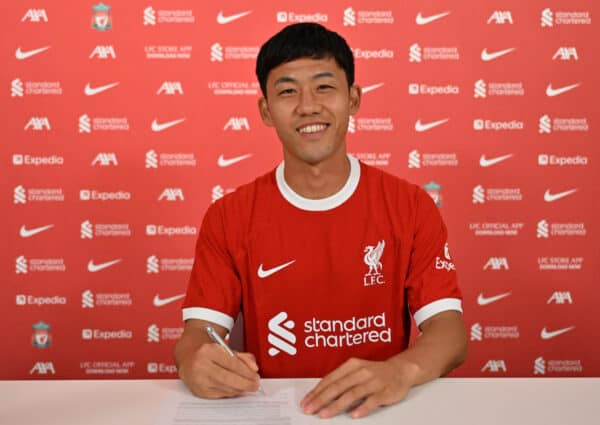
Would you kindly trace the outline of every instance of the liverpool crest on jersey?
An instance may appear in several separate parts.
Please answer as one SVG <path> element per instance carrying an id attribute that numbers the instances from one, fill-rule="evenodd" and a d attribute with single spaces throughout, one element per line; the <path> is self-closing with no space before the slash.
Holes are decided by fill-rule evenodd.
<path id="1" fill-rule="evenodd" d="M 363 280 L 364 286 L 380 285 L 385 283 L 385 281 L 382 272 L 383 267 L 381 260 L 385 246 L 385 241 L 381 239 L 376 246 L 369 245 L 364 248 L 364 262 L 368 268 L 368 272 L 364 275 Z"/>

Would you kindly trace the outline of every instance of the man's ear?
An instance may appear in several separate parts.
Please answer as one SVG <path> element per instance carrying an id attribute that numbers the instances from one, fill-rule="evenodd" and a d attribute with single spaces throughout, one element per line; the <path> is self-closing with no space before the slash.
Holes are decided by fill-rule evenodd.
<path id="1" fill-rule="evenodd" d="M 261 118 L 265 124 L 266 125 L 272 127 L 273 127 L 273 123 L 269 109 L 267 100 L 265 97 L 261 97 L 258 101 L 258 107 Z"/>
<path id="2" fill-rule="evenodd" d="M 350 109 L 350 115 L 354 115 L 359 111 L 361 102 L 362 90 L 360 86 L 356 85 L 351 85 L 349 95 Z"/>

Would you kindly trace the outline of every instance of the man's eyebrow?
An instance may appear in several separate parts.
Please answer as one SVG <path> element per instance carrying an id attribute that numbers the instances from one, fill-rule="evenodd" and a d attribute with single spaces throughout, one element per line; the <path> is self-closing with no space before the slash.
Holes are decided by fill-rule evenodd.
<path id="1" fill-rule="evenodd" d="M 294 77 L 285 76 L 278 78 L 274 83 L 275 86 L 279 84 L 286 83 L 297 83 L 297 81 Z M 320 72 L 312 76 L 311 79 L 314 80 L 322 78 L 335 78 L 335 76 L 332 72 L 324 71 L 325 72 Z"/>

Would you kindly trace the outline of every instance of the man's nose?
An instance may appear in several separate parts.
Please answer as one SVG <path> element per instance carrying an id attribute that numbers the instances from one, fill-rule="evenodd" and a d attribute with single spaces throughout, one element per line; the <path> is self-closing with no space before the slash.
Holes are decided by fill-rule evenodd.
<path id="1" fill-rule="evenodd" d="M 319 113 L 321 109 L 321 105 L 318 98 L 315 93 L 311 90 L 302 90 L 299 95 L 298 100 L 297 110 L 298 114 L 303 115 L 310 115 L 314 114 Z"/>

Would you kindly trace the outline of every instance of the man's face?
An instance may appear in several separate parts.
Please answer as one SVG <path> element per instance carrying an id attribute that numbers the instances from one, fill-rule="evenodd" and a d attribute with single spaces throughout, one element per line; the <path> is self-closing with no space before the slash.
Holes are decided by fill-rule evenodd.
<path id="1" fill-rule="evenodd" d="M 357 112 L 360 105 L 360 88 L 356 86 L 348 87 L 346 75 L 333 58 L 320 59 L 302 58 L 278 66 L 269 73 L 266 86 L 266 98 L 259 99 L 259 108 L 262 118 L 266 125 L 274 127 L 283 146 L 285 161 L 300 161 L 313 166 L 338 155 L 345 156 L 345 136 L 347 131 L 349 116 Z"/>

